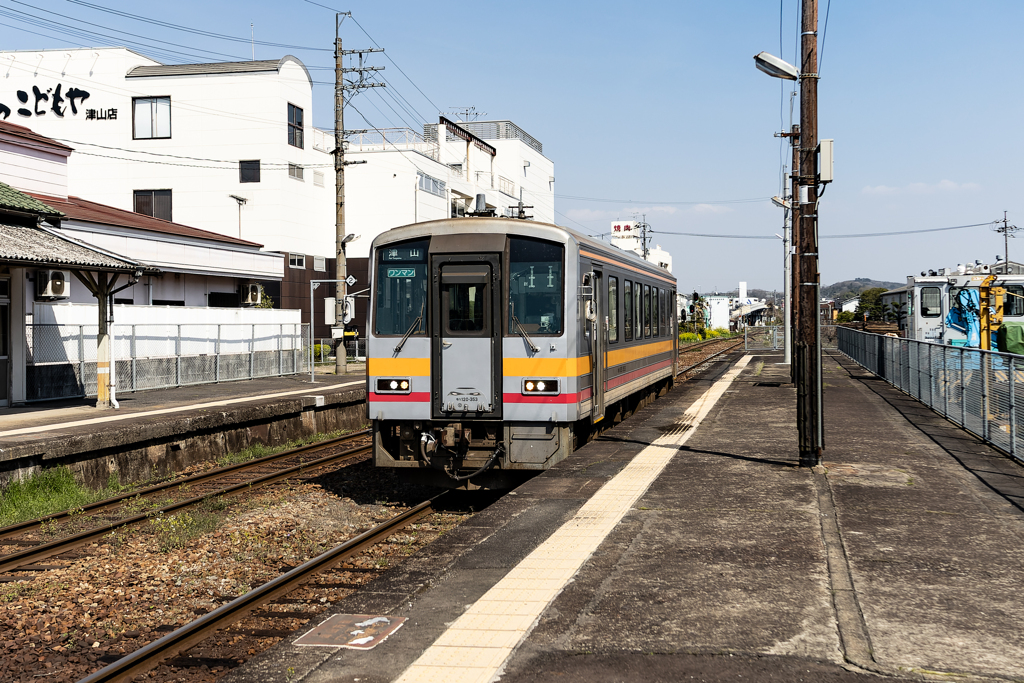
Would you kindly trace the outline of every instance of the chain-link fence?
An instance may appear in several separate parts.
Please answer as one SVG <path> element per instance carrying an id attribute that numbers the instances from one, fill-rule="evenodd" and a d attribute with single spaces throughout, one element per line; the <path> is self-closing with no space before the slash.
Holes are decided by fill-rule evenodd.
<path id="1" fill-rule="evenodd" d="M 1024 356 L 951 346 L 868 333 L 842 327 L 839 332 L 839 350 L 871 372 L 910 395 L 957 424 L 1018 459 L 1024 458 L 1024 449 L 1018 441 L 1021 430 L 1021 417 L 1017 408 L 1017 396 L 1024 396 Z"/>
<path id="2" fill-rule="evenodd" d="M 309 371 L 308 325 L 302 324 L 140 324 L 114 326 L 111 345 L 115 366 L 116 391 L 125 392 L 301 373 Z M 28 401 L 96 396 L 97 325 L 32 324 L 26 326 L 26 345 Z"/>
<path id="3" fill-rule="evenodd" d="M 779 350 L 784 348 L 785 328 L 781 326 L 768 326 L 764 327 L 754 326 L 749 326 L 744 329 L 745 345 L 745 351 Z M 825 349 L 833 349 L 838 348 L 837 330 L 839 326 L 831 325 L 821 325 L 820 329 L 821 347 Z"/>

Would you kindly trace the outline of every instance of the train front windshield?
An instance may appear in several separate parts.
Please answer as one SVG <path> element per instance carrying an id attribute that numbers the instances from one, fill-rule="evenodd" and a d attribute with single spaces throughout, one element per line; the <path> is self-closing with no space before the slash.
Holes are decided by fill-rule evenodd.
<path id="1" fill-rule="evenodd" d="M 509 315 L 509 334 L 516 334 L 515 319 L 526 333 L 541 335 L 557 335 L 562 333 L 564 316 L 563 274 L 564 248 L 560 244 L 525 238 L 510 238 Z"/>
<path id="2" fill-rule="evenodd" d="M 425 334 L 427 329 L 426 319 L 428 272 L 427 256 L 429 240 L 423 240 L 382 247 L 377 250 L 374 323 L 374 330 L 376 335 L 404 335 L 411 330 L 411 334 Z"/>

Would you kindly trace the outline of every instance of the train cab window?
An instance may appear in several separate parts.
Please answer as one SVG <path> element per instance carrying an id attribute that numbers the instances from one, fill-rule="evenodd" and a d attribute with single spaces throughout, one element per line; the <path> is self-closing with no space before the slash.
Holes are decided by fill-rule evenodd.
<path id="1" fill-rule="evenodd" d="M 564 312 L 563 276 L 564 248 L 560 244 L 527 238 L 511 237 L 509 241 L 509 284 L 508 335 L 518 334 L 516 322 L 520 325 L 523 331 L 531 335 L 560 335 L 563 330 Z"/>
<path id="2" fill-rule="evenodd" d="M 618 341 L 618 302 L 617 298 L 618 290 L 618 279 L 615 277 L 609 277 L 608 282 L 608 316 L 607 320 L 608 338 L 609 343 L 614 343 Z"/>
<path id="3" fill-rule="evenodd" d="M 412 335 L 426 335 L 426 310 L 428 275 L 427 264 L 428 239 L 379 247 L 376 254 L 374 332 L 378 335 L 403 335 L 410 330 Z"/>
<path id="4" fill-rule="evenodd" d="M 476 265 L 446 265 L 441 268 L 441 293 L 442 325 L 445 335 L 458 336 L 489 336 L 490 330 L 488 308 L 490 273 L 490 267 L 486 263 Z"/>
<path id="5" fill-rule="evenodd" d="M 633 317 L 634 303 L 632 293 L 632 285 L 631 281 L 625 280 L 623 285 L 624 289 L 623 301 L 624 303 L 624 335 L 625 341 L 631 341 L 633 338 Z"/>
<path id="6" fill-rule="evenodd" d="M 657 337 L 661 335 L 660 322 L 660 313 L 658 303 L 658 297 L 659 291 L 657 287 L 652 287 L 651 297 L 652 311 L 652 336 Z"/>
<path id="7" fill-rule="evenodd" d="M 941 297 L 941 291 L 939 287 L 922 287 L 920 292 L 921 304 L 921 316 L 927 318 L 934 318 L 941 317 L 942 312 Z"/>
<path id="8" fill-rule="evenodd" d="M 1018 285 L 1006 285 L 1007 294 L 1004 298 L 1004 316 L 1008 316 L 1017 317 L 1024 316 L 1024 286 Z"/>

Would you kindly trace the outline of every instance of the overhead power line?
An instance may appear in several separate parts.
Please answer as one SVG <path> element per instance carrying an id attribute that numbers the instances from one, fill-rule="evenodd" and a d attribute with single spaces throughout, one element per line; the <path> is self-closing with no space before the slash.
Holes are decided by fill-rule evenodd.
<path id="1" fill-rule="evenodd" d="M 999 221 L 991 221 L 983 223 L 936 228 L 870 233 L 858 233 L 834 235 L 819 235 L 819 239 L 845 239 L 894 236 L 956 230 L 994 225 Z M 729 239 L 751 239 L 767 240 L 779 239 L 775 236 L 753 235 L 695 233 L 655 230 L 651 230 L 655 233 L 682 236 Z"/>
<path id="2" fill-rule="evenodd" d="M 146 23 L 206 37 L 233 42 L 242 43 L 247 45 L 253 43 L 263 46 L 287 49 L 333 53 L 333 48 L 310 47 L 264 41 L 256 41 L 249 37 L 240 37 L 212 32 L 162 21 L 90 3 L 83 0 L 66 0 L 69 2 L 96 10 Z"/>
<path id="3" fill-rule="evenodd" d="M 607 203 L 622 203 L 645 204 L 670 205 L 730 204 L 749 203 L 757 203 L 770 201 L 771 197 L 763 197 L 743 199 L 718 200 L 706 201 L 659 201 L 628 199 L 616 199 L 585 197 L 569 195 L 555 194 L 554 196 L 561 199 Z"/>

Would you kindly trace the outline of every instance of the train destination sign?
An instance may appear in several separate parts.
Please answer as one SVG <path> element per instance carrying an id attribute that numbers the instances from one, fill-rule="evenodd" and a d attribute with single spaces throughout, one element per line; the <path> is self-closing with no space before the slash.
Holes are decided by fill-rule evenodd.
<path id="1" fill-rule="evenodd" d="M 390 278 L 414 278 L 416 274 L 415 268 L 389 268 L 386 275 Z"/>

